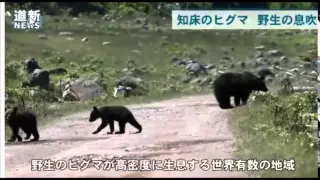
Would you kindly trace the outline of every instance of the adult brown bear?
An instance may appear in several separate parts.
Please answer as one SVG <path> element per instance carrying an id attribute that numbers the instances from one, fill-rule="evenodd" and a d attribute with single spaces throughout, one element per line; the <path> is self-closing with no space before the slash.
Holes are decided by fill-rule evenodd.
<path id="1" fill-rule="evenodd" d="M 245 71 L 241 73 L 227 72 L 221 75 L 214 81 L 213 88 L 213 92 L 219 104 L 220 108 L 224 109 L 228 109 L 233 108 L 230 103 L 230 97 L 234 96 L 234 102 L 236 106 L 240 106 L 240 100 L 242 103 L 242 105 L 245 105 L 252 91 L 264 91 L 264 92 L 268 91 L 268 89 L 264 81 L 264 76 L 260 77 L 257 76 L 250 72 Z"/>

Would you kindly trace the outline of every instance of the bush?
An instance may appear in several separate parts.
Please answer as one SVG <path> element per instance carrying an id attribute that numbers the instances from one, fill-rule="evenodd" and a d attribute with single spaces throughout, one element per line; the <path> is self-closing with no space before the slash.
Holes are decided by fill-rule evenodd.
<path id="1" fill-rule="evenodd" d="M 291 94 L 284 97 L 279 90 L 278 94 L 274 95 L 267 93 L 258 93 L 254 95 L 254 104 L 263 104 L 263 111 L 259 112 L 260 114 L 268 112 L 274 117 L 269 117 L 272 121 L 273 127 L 270 127 L 270 130 L 281 130 L 282 134 L 286 134 L 284 138 L 295 138 L 298 134 L 303 141 L 304 144 L 307 144 L 313 147 L 317 141 L 316 137 L 314 135 L 317 125 L 316 126 L 317 115 L 316 113 L 317 109 L 316 92 L 309 92 L 301 94 Z"/>
<path id="2" fill-rule="evenodd" d="M 41 115 L 46 115 L 47 113 L 47 108 L 50 103 L 57 101 L 58 93 L 59 93 L 51 83 L 49 91 L 45 90 L 42 90 L 38 88 L 30 87 L 24 88 L 20 87 L 16 88 L 7 88 L 6 91 L 6 95 L 7 93 L 9 97 L 14 97 L 13 100 L 15 102 L 14 106 L 22 107 L 24 109 L 28 109 L 36 112 Z"/>
<path id="3" fill-rule="evenodd" d="M 318 139 L 316 135 L 317 129 L 316 111 L 317 107 L 316 98 L 316 93 L 312 92 L 297 94 L 290 94 L 282 95 L 279 90 L 276 94 L 266 93 L 257 93 L 253 94 L 254 100 L 251 105 L 239 108 L 235 108 L 231 114 L 230 122 L 233 127 L 237 142 L 237 156 L 246 159 L 252 159 L 267 160 L 271 161 L 275 159 L 281 159 L 281 160 L 293 158 L 295 161 L 295 172 L 283 171 L 276 171 L 272 170 L 255 172 L 250 173 L 250 175 L 262 177 L 316 177 L 317 173 L 315 165 L 317 160 L 316 152 L 317 148 L 316 144 Z"/>

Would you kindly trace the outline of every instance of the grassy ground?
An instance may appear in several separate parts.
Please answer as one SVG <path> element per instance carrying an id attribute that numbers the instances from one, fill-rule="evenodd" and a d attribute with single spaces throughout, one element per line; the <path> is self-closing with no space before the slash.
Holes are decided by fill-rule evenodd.
<path id="1" fill-rule="evenodd" d="M 305 139 L 317 139 L 317 129 L 315 128 L 309 136 L 313 136 L 311 138 L 304 132 L 299 131 L 298 129 L 292 132 L 287 131 L 287 125 L 275 126 L 275 120 L 278 122 L 284 121 L 283 118 L 277 117 L 276 118 L 269 108 L 275 104 L 258 103 L 253 107 L 246 106 L 234 109 L 234 110 L 230 115 L 229 122 L 237 139 L 236 146 L 238 151 L 235 152 L 236 156 L 245 159 L 267 160 L 270 162 L 278 159 L 282 162 L 286 160 L 294 159 L 295 162 L 294 171 L 289 171 L 285 169 L 283 164 L 282 166 L 283 170 L 276 170 L 271 166 L 269 170 L 256 172 L 252 171 L 249 175 L 264 177 L 291 177 L 295 178 L 300 177 L 317 177 L 317 150 L 316 141 L 311 143 Z M 279 102 L 283 102 L 287 104 L 288 97 L 282 97 Z M 316 124 L 316 117 L 312 123 Z M 313 125 L 312 127 L 317 127 L 317 125 Z M 290 121 L 294 121 L 293 117 Z M 304 120 L 299 119 L 300 122 Z"/>
<path id="2" fill-rule="evenodd" d="M 253 59 L 249 57 L 255 53 L 254 46 L 264 45 L 269 49 L 280 49 L 290 60 L 288 67 L 293 66 L 301 53 L 310 50 L 311 40 L 316 40 L 315 34 L 303 34 L 289 37 L 284 35 L 284 31 L 277 31 L 273 30 L 265 31 L 268 35 L 263 37 L 256 36 L 262 31 L 204 31 L 170 31 L 171 24 L 166 21 L 159 21 L 163 24 L 161 28 L 152 25 L 155 20 L 151 20 L 150 30 L 139 29 L 131 20 L 128 24 L 126 20 L 118 20 L 114 23 L 107 22 L 96 18 L 81 17 L 77 20 L 67 17 L 45 17 L 44 21 L 45 29 L 38 32 L 30 31 L 13 30 L 10 25 L 6 25 L 6 68 L 18 73 L 6 72 L 6 89 L 15 87 L 27 76 L 21 69 L 21 61 L 31 56 L 36 58 L 41 66 L 47 69 L 62 67 L 85 78 L 96 78 L 100 72 L 104 73 L 107 86 L 105 94 L 106 98 L 102 100 L 95 100 L 79 103 L 63 103 L 46 105 L 45 113 L 39 112 L 41 125 L 56 117 L 87 109 L 93 105 L 112 104 L 126 104 L 147 102 L 190 94 L 210 93 L 209 87 L 200 87 L 188 84 L 179 83 L 177 79 L 186 73 L 184 68 L 172 67 L 170 61 L 176 54 L 188 54 L 196 58 L 199 62 L 210 63 L 218 65 L 224 55 L 224 51 L 233 48 L 228 55 L 234 57 L 232 63 L 243 61 L 250 63 L 252 69 Z M 248 144 L 243 144 L 243 152 L 247 152 L 247 146 L 257 151 L 242 154 L 248 157 L 264 157 L 268 158 L 275 157 L 268 152 L 277 152 L 277 157 L 286 157 L 290 155 L 300 157 L 299 141 L 288 144 L 283 142 L 275 134 L 271 142 L 263 136 L 256 136 L 251 133 L 250 129 L 254 123 L 268 121 L 268 116 L 255 119 L 251 118 L 248 120 L 247 114 L 254 114 L 259 107 L 252 108 L 244 107 L 236 110 L 237 119 L 235 128 L 242 132 L 248 132 L 243 139 Z M 121 69 L 125 68 L 127 60 L 134 60 L 139 67 L 147 67 L 150 71 L 138 76 L 148 83 L 150 92 L 147 96 L 133 97 L 126 99 L 111 97 L 114 81 L 121 76 Z M 307 155 L 302 159 L 295 160 L 309 166 L 312 158 L 317 159 L 312 155 Z M 58 35 L 62 31 L 69 31 L 73 33 L 73 40 L 66 40 L 66 37 Z M 297 172 L 294 176 L 314 174 L 313 168 Z M 57 83 L 60 79 L 66 79 L 66 76 L 52 76 L 53 82 Z M 289 176 L 290 173 L 270 173 L 269 176 Z M 48 40 L 43 40 L 36 38 L 40 34 L 48 35 Z M 111 45 L 101 45 L 105 41 L 109 41 Z M 80 42 L 85 37 L 90 39 L 86 42 Z"/>

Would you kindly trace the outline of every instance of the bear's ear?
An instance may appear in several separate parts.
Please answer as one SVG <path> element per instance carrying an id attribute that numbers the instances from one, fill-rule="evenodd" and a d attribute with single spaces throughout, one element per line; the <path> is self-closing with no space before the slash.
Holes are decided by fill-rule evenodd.
<path id="1" fill-rule="evenodd" d="M 93 110 L 96 111 L 98 111 L 98 108 L 95 106 L 93 106 Z"/>
<path id="2" fill-rule="evenodd" d="M 18 109 L 16 106 L 15 106 L 12 111 L 13 114 L 16 114 Z"/>

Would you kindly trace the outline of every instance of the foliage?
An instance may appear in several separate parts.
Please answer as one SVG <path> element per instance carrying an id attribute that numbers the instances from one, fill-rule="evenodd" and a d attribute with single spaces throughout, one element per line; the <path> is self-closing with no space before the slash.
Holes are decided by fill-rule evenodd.
<path id="1" fill-rule="evenodd" d="M 8 77 L 13 78 L 17 78 L 19 76 L 17 72 L 21 67 L 21 64 L 19 62 L 13 61 L 15 62 L 11 62 L 6 65 L 5 70 L 5 76 Z"/>
<path id="2" fill-rule="evenodd" d="M 272 170 L 256 172 L 251 173 L 252 176 L 267 177 L 317 177 L 317 170 L 315 166 L 317 159 L 317 127 L 317 116 L 316 111 L 317 107 L 316 98 L 316 91 L 299 94 L 281 94 L 279 90 L 276 94 L 268 93 L 256 93 L 253 95 L 254 99 L 252 105 L 235 109 L 231 114 L 232 125 L 237 138 L 239 138 L 237 142 L 237 156 L 245 159 L 247 158 L 251 159 L 256 158 L 261 160 L 288 159 L 293 158 L 295 161 L 295 172 L 283 171 L 280 172 Z"/>
<path id="3" fill-rule="evenodd" d="M 256 94 L 254 103 L 263 103 L 263 111 L 256 115 L 258 115 L 269 111 L 272 116 L 273 117 L 269 117 L 272 122 L 272 127 L 269 127 L 269 131 L 272 130 L 280 130 L 283 132 L 281 134 L 285 136 L 284 138 L 295 138 L 296 135 L 301 135 L 302 139 L 304 139 L 303 143 L 308 144 L 313 147 L 315 144 L 317 139 L 314 135 L 317 126 L 316 123 L 317 115 L 316 113 L 317 109 L 316 96 L 316 92 L 309 92 L 301 94 L 291 94 L 284 100 L 283 96 L 273 95 L 269 93 L 261 94 Z"/>
<path id="4" fill-rule="evenodd" d="M 172 55 L 172 56 L 183 57 L 187 57 L 192 59 L 199 58 L 203 55 L 207 53 L 207 51 L 200 47 L 195 47 L 197 46 L 192 47 L 186 45 L 182 45 L 178 43 L 173 43 L 172 45 L 168 46 L 167 45 L 166 53 Z"/>
<path id="5" fill-rule="evenodd" d="M 313 68 L 318 74 L 319 76 L 318 67 L 318 57 L 317 53 L 318 55 L 317 48 L 317 43 L 315 43 L 317 42 L 313 43 L 311 51 L 306 55 L 302 56 L 299 56 L 300 60 L 307 62 L 311 62 L 313 66 Z"/>
<path id="6" fill-rule="evenodd" d="M 270 3 L 269 6 L 270 9 L 308 9 L 316 5 L 315 3 L 311 2 L 272 2 L 274 3 Z"/>
<path id="7" fill-rule="evenodd" d="M 15 103 L 15 106 L 21 107 L 25 109 L 27 109 L 41 113 L 43 114 L 38 114 L 43 116 L 47 115 L 47 109 L 50 102 L 52 103 L 53 102 L 57 101 L 58 93 L 58 92 L 51 84 L 50 90 L 48 91 L 37 88 L 30 87 L 24 88 L 20 87 L 14 88 L 7 88 L 6 90 L 6 94 L 10 97 L 12 97 L 12 99 Z"/>

